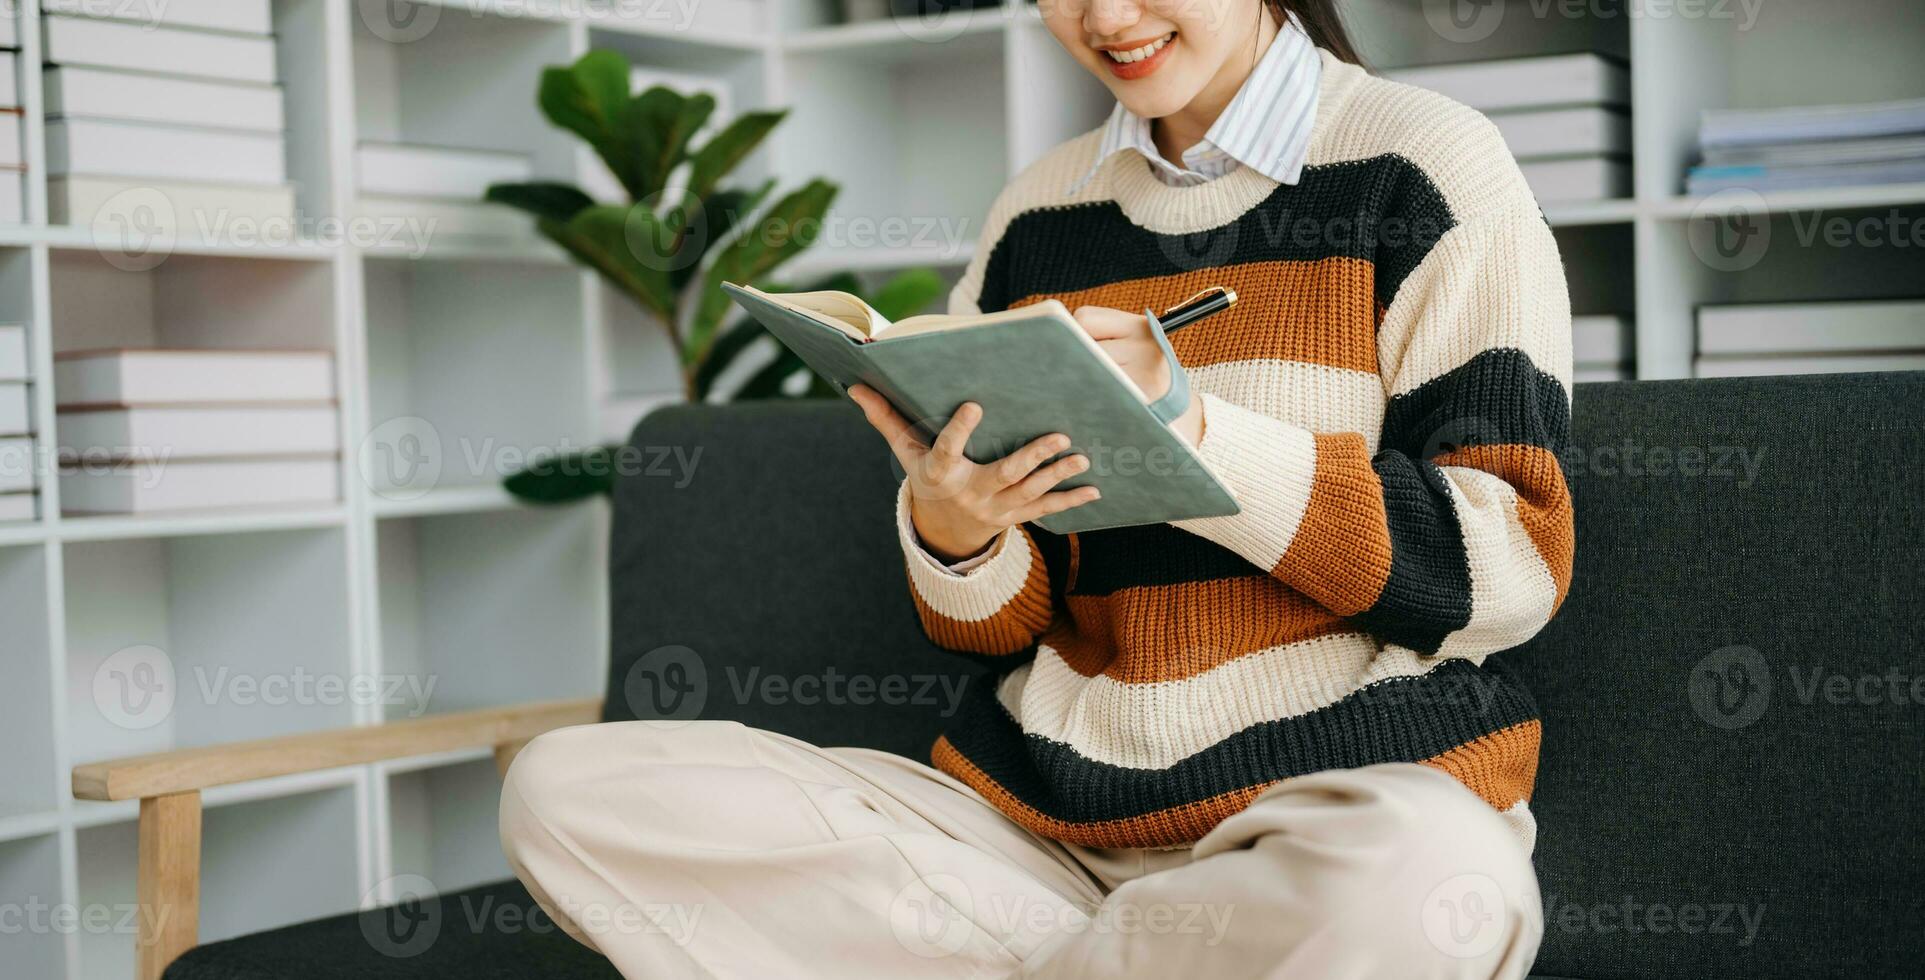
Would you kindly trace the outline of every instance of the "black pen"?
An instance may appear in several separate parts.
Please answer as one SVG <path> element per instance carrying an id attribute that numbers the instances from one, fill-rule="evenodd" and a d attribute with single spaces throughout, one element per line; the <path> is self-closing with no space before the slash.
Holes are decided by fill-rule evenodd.
<path id="1" fill-rule="evenodd" d="M 1237 295 L 1233 290 L 1219 286 L 1206 288 L 1187 300 L 1169 309 L 1158 317 L 1165 333 L 1169 333 L 1227 309 L 1237 301 Z"/>

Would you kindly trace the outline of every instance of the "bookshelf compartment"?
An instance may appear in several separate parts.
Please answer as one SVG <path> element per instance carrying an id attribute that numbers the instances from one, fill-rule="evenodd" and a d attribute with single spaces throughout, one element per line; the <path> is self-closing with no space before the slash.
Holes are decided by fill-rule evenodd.
<path id="1" fill-rule="evenodd" d="M 1602 0 L 1581 4 L 1546 4 L 1532 0 L 1507 0 L 1463 5 L 1403 0 L 1351 0 L 1343 18 L 1366 63 L 1375 70 L 1594 51 L 1627 60 L 1630 56 L 1629 16 L 1626 0 Z"/>
<path id="2" fill-rule="evenodd" d="M 583 277 L 570 267 L 480 262 L 365 262 L 371 433 L 360 459 L 361 474 L 379 499 L 413 499 L 436 487 L 489 485 L 549 448 L 591 446 L 595 435 L 586 340 Z"/>
<path id="3" fill-rule="evenodd" d="M 605 610 L 599 596 L 606 552 L 607 509 L 598 502 L 555 508 L 381 519 L 377 533 L 382 674 L 427 678 L 435 684 L 426 703 L 386 707 L 388 719 L 550 699 L 594 696 L 603 689 L 606 658 Z"/>
<path id="4" fill-rule="evenodd" d="M 1699 158 L 1699 123 L 1704 110 L 1769 108 L 1916 99 L 1925 94 L 1925 61 L 1916 57 L 1921 37 L 1925 37 L 1925 6 L 1868 0 L 1788 0 L 1748 8 L 1735 3 L 1717 16 L 1646 18 L 1637 23 L 1640 56 L 1666 68 L 1636 81 L 1640 141 L 1637 186 L 1640 197 L 1669 198 L 1682 193 L 1687 168 Z"/>
<path id="5" fill-rule="evenodd" d="M 1630 224 L 1563 227 L 1554 230 L 1569 288 L 1573 315 L 1634 315 L 1636 310 L 1636 288 L 1634 234 Z"/>
<path id="6" fill-rule="evenodd" d="M 203 814 L 200 943 L 206 944 L 280 925 L 328 916 L 356 908 L 363 893 L 356 837 L 357 813 L 356 789 L 347 786 L 298 795 L 207 808 Z M 77 831 L 79 901 L 83 905 L 125 910 L 135 901 L 136 824 L 129 819 Z M 134 975 L 134 936 L 131 929 L 80 934 L 81 974 L 89 980 L 113 980 Z"/>
<path id="7" fill-rule="evenodd" d="M 334 349 L 334 276 L 327 262 L 174 254 L 147 268 L 119 266 L 120 254 L 106 255 L 86 247 L 51 252 L 51 298 L 55 352 L 127 347 L 259 349 Z"/>
<path id="8" fill-rule="evenodd" d="M 67 913 L 63 907 L 70 904 L 62 886 L 61 860 L 58 836 L 47 834 L 0 842 L 0 901 L 10 906 L 10 928 L 0 930 L 0 963 L 4 963 L 8 977 L 51 978 L 65 976 Z M 54 909 L 62 909 L 57 920 Z"/>
<path id="9" fill-rule="evenodd" d="M 917 263 L 966 263 L 986 212 L 1008 177 L 1010 137 L 1005 100 L 989 95 L 1004 90 L 1003 32 L 963 34 L 950 40 L 808 52 L 788 51 L 783 57 L 785 97 L 795 108 L 777 135 L 783 162 L 792 183 L 821 174 L 839 185 L 841 190 L 812 252 L 813 262 L 835 268 L 837 255 L 894 251 Z M 868 150 L 851 153 L 848 136 L 852 126 L 865 131 Z"/>
<path id="10" fill-rule="evenodd" d="M 388 692 L 359 688 L 371 682 L 353 670 L 344 532 L 340 528 L 68 543 L 64 548 L 68 742 L 74 763 L 351 725 L 358 707 Z"/>
<path id="11" fill-rule="evenodd" d="M 501 851 L 496 815 L 499 807 L 501 781 L 492 759 L 404 772 L 391 772 L 387 774 L 392 846 L 391 875 L 416 875 L 431 882 L 436 892 L 445 894 L 514 876 Z"/>
<path id="12" fill-rule="evenodd" d="M 54 770 L 57 759 L 52 677 L 53 665 L 46 547 L 41 545 L 0 547 L 0 672 L 9 678 L 4 695 L 0 695 L 0 744 L 8 747 L 0 766 L 0 819 L 55 810 L 66 780 Z"/>
<path id="13" fill-rule="evenodd" d="M 530 17 L 493 15 L 457 6 L 401 2 L 390 4 L 358 4 L 352 20 L 353 101 L 359 141 L 504 152 L 527 155 L 536 178 L 572 181 L 575 175 L 574 137 L 549 125 L 536 106 L 535 89 L 543 67 L 573 62 L 568 25 Z"/>

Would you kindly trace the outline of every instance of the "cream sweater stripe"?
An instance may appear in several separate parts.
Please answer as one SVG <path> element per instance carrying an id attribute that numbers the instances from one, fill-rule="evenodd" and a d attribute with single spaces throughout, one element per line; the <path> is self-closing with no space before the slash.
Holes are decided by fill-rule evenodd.
<path id="1" fill-rule="evenodd" d="M 897 508 L 897 530 L 912 584 L 920 598 L 934 611 L 957 622 L 985 622 L 997 616 L 1025 588 L 1035 556 L 1021 527 L 1011 527 L 992 545 L 994 552 L 987 561 L 960 575 L 937 564 L 916 541 L 910 516 L 908 483 L 904 481 L 899 490 Z"/>

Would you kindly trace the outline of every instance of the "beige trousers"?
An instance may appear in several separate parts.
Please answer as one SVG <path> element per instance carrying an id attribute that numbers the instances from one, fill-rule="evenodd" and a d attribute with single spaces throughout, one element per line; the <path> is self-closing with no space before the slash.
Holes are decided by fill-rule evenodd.
<path id="1" fill-rule="evenodd" d="M 922 764 L 869 749 L 826 749 L 728 721 L 622 723 L 555 730 L 526 746 L 507 775 L 499 818 L 510 864 L 545 909 L 577 939 L 604 953 L 629 980 L 672 978 L 1156 978 L 1312 977 L 1327 978 L 1523 977 L 1543 932 L 1539 892 L 1525 847 L 1498 814 L 1449 776 L 1408 763 L 1315 774 L 1284 781 L 1188 849 L 1170 850 L 1091 849 L 1043 838 L 1013 823 L 966 786 Z"/>

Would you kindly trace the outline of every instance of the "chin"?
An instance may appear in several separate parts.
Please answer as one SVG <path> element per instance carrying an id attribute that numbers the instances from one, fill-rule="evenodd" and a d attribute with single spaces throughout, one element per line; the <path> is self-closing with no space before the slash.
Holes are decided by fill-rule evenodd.
<path id="1" fill-rule="evenodd" d="M 1148 86 L 1140 86 L 1125 82 L 1111 87 L 1113 93 L 1128 111 L 1143 119 L 1157 119 L 1173 114 L 1185 107 L 1193 97 L 1195 93 L 1170 85 L 1157 85 L 1155 91 L 1142 91 Z"/>

